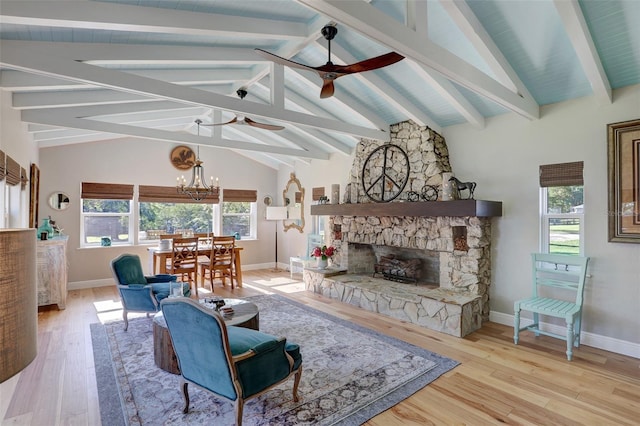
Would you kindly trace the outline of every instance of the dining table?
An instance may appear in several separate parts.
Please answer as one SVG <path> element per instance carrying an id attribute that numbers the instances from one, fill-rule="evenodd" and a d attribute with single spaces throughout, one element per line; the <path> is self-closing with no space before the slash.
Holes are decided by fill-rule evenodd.
<path id="1" fill-rule="evenodd" d="M 149 247 L 148 250 L 150 252 L 152 261 L 152 270 L 154 274 L 158 273 L 163 274 L 167 274 L 167 259 L 171 258 L 173 254 L 173 250 L 169 249 L 161 249 L 158 247 Z M 240 255 L 243 248 L 236 246 L 234 249 L 234 267 L 236 271 L 237 283 L 238 287 L 242 287 L 241 255 Z M 211 249 L 211 245 L 198 245 L 198 256 L 210 256 Z"/>

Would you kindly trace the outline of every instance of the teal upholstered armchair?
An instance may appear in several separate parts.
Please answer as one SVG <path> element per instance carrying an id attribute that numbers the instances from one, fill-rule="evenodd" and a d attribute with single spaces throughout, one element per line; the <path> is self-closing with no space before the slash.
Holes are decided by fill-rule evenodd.
<path id="1" fill-rule="evenodd" d="M 164 274 L 149 276 L 144 275 L 139 256 L 131 254 L 124 254 L 111 261 L 111 267 L 115 282 L 119 291 L 123 307 L 123 317 L 125 324 L 125 330 L 128 330 L 128 312 L 146 312 L 147 314 L 159 311 L 159 302 L 170 294 L 170 282 L 174 282 L 178 279 L 175 275 Z M 188 284 L 183 290 L 184 296 L 189 297 L 190 293 Z"/>
<path id="2" fill-rule="evenodd" d="M 285 338 L 279 338 L 251 329 L 232 326 L 227 327 L 222 317 L 217 312 L 202 306 L 196 301 L 182 298 L 164 299 L 161 306 L 174 347 L 183 381 L 181 385 L 185 402 L 183 412 L 187 414 L 189 407 L 188 383 L 192 383 L 221 397 L 234 402 L 237 425 L 242 425 L 244 401 L 260 394 L 294 375 L 293 400 L 298 401 L 297 391 L 301 376 L 302 360 L 298 344 L 287 343 Z"/>

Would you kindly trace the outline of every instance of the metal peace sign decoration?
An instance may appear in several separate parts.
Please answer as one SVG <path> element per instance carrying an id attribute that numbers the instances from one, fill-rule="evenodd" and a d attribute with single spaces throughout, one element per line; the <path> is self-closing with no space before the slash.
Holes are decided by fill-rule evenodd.
<path id="1" fill-rule="evenodd" d="M 393 144 L 386 144 L 377 148 L 369 154 L 363 165 L 361 179 L 364 191 L 369 198 L 376 202 L 388 202 L 394 199 L 400 195 L 408 182 L 410 168 L 408 156 L 402 148 Z"/>

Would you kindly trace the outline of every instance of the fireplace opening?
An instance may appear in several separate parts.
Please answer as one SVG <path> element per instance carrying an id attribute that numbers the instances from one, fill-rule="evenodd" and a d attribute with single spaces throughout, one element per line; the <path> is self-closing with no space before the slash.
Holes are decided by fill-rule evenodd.
<path id="1" fill-rule="evenodd" d="M 385 279 L 398 282 L 417 284 L 420 277 L 421 269 L 421 262 L 419 259 L 415 258 L 405 260 L 396 257 L 394 254 L 385 256 L 381 256 L 378 262 L 374 264 L 374 272 L 373 276 L 377 277 L 381 276 Z"/>
<path id="2" fill-rule="evenodd" d="M 352 243 L 348 243 L 347 253 L 343 260 L 349 274 L 356 274 L 377 276 L 395 281 L 427 286 L 432 287 L 439 287 L 440 267 L 439 254 L 435 251 L 381 245 Z"/>

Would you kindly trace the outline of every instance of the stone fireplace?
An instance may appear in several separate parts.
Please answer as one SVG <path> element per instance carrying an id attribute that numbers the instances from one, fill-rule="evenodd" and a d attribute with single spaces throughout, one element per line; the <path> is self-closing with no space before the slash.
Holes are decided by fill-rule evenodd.
<path id="1" fill-rule="evenodd" d="M 446 143 L 442 137 L 428 128 L 418 126 L 411 122 L 404 122 L 391 126 L 391 143 L 400 147 L 409 155 L 408 185 L 394 201 L 386 203 L 374 203 L 369 200 L 360 183 L 361 168 L 371 152 L 385 143 L 363 139 L 358 145 L 344 200 L 349 202 L 336 205 L 316 205 L 311 207 L 311 214 L 329 215 L 329 241 L 340 250 L 336 262 L 340 268 L 328 272 L 320 272 L 310 269 L 305 270 L 304 278 L 307 289 L 359 306 L 461 337 L 478 329 L 489 316 L 489 289 L 491 282 L 491 217 L 502 215 L 501 202 L 474 200 L 435 201 L 411 201 L 426 188 L 442 188 L 442 173 L 451 172 Z M 398 283 L 373 277 L 376 262 L 389 253 L 403 259 L 418 258 L 421 262 L 421 279 L 416 283 Z M 395 170 L 395 175 L 401 175 L 402 170 Z"/>

